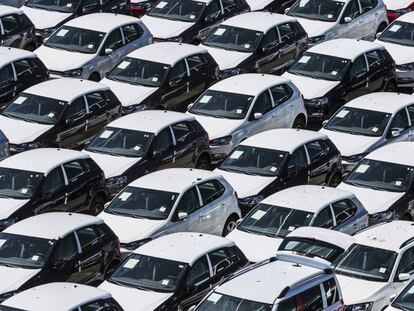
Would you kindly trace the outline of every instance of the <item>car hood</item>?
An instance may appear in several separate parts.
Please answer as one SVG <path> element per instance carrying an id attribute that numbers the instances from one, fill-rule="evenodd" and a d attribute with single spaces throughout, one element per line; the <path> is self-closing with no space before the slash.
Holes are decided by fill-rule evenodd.
<path id="1" fill-rule="evenodd" d="M 23 11 L 33 23 L 36 29 L 42 30 L 48 28 L 56 27 L 60 23 L 71 16 L 73 13 L 68 13 L 52 11 L 49 11 L 37 8 L 33 8 L 25 6 L 21 7 Z"/>
<path id="2" fill-rule="evenodd" d="M 121 306 L 125 311 L 140 311 L 153 310 L 155 309 L 173 295 L 170 293 L 162 293 L 151 291 L 146 291 L 128 287 L 120 286 L 106 281 L 100 285 L 99 288 L 108 291 L 112 296 Z"/>
<path id="3" fill-rule="evenodd" d="M 37 274 L 41 269 L 29 269 L 9 267 L 4 266 L 0 266 L 0 278 L 3 282 L 0 282 L 0 293 L 5 293 L 11 291 L 17 290 L 21 286 Z"/>
<path id="4" fill-rule="evenodd" d="M 20 144 L 30 142 L 32 142 L 41 135 L 53 127 L 53 125 L 48 125 L 36 123 L 28 122 L 21 120 L 14 119 L 3 116 L 0 115 L 0 130 L 5 134 L 11 144 Z"/>
<path id="5" fill-rule="evenodd" d="M 139 85 L 132 85 L 128 83 L 115 81 L 105 78 L 99 83 L 107 85 L 115 94 L 121 102 L 123 106 L 128 106 L 132 105 L 139 104 L 149 96 L 159 89 L 158 87 L 150 87 Z"/>
<path id="6" fill-rule="evenodd" d="M 305 30 L 307 33 L 309 37 L 313 37 L 322 35 L 326 33 L 330 30 L 335 26 L 335 22 L 326 22 L 324 21 L 312 20 L 304 18 L 300 18 L 296 17 L 299 22 Z"/>
<path id="7" fill-rule="evenodd" d="M 29 202 L 29 199 L 22 199 L 4 198 L 0 198 L 0 220 L 3 219 L 9 218 L 11 214 L 12 214 L 27 203 Z"/>
<path id="8" fill-rule="evenodd" d="M 388 210 L 388 208 L 405 194 L 404 192 L 395 192 L 376 190 L 368 188 L 352 186 L 343 182 L 337 188 L 353 192 L 358 199 L 363 205 L 367 211 L 371 215 L 376 213 L 381 212 Z"/>
<path id="9" fill-rule="evenodd" d="M 300 91 L 303 95 L 305 99 L 311 99 L 324 96 L 331 90 L 341 82 L 339 81 L 331 81 L 319 79 L 315 79 L 308 77 L 291 74 L 287 72 L 282 75 L 285 77 L 291 79 L 294 84 L 298 87 Z"/>
<path id="10" fill-rule="evenodd" d="M 397 9 L 407 8 L 412 2 L 412 0 L 384 0 L 384 4 L 386 5 L 387 10 L 399 10 Z"/>
<path id="11" fill-rule="evenodd" d="M 154 38 L 166 39 L 179 36 L 185 31 L 195 24 L 191 22 L 174 21 L 162 18 L 152 17 L 148 15 L 144 15 L 141 19 L 142 21 L 152 34 Z"/>
<path id="12" fill-rule="evenodd" d="M 35 54 L 39 57 L 49 70 L 58 71 L 65 71 L 80 68 L 95 57 L 95 54 L 91 54 L 72 52 L 64 50 L 50 48 L 43 45 L 35 50 Z"/>
<path id="13" fill-rule="evenodd" d="M 211 47 L 203 45 L 199 45 L 202 47 L 207 49 L 210 54 L 215 60 L 218 65 L 220 70 L 224 70 L 236 67 L 243 61 L 253 54 L 251 53 L 241 52 L 235 51 L 231 51 L 223 49 Z"/>
<path id="14" fill-rule="evenodd" d="M 250 262 L 255 263 L 269 258 L 275 255 L 283 239 L 278 238 L 274 238 L 263 235 L 250 233 L 235 229 L 225 237 L 235 242 L 238 247 L 239 247 Z"/>
<path id="15" fill-rule="evenodd" d="M 251 10 L 251 11 L 255 11 L 262 10 L 269 4 L 274 1 L 270 0 L 248 0 L 246 1 L 249 6 Z"/>
<path id="16" fill-rule="evenodd" d="M 141 160 L 142 158 L 115 156 L 110 155 L 106 154 L 101 154 L 92 152 L 84 151 L 88 153 L 91 157 L 100 167 L 104 172 L 106 178 L 110 178 L 116 176 L 122 175 L 125 171 L 133 165 Z"/>
<path id="17" fill-rule="evenodd" d="M 203 127 L 207 131 L 210 140 L 228 135 L 232 133 L 232 131 L 242 124 L 244 120 L 226 119 L 190 114 L 196 118 L 196 119 Z"/>
<path id="18" fill-rule="evenodd" d="M 378 293 L 386 284 L 385 282 L 376 282 L 359 279 L 354 278 L 336 274 L 337 278 L 339 282 L 345 305 L 348 305 L 372 301 L 371 297 Z"/>
<path id="19" fill-rule="evenodd" d="M 414 62 L 414 47 L 405 46 L 403 45 L 385 42 L 378 40 L 375 41 L 375 42 L 384 46 L 389 53 L 390 53 L 396 64 L 396 65 L 400 65 Z"/>

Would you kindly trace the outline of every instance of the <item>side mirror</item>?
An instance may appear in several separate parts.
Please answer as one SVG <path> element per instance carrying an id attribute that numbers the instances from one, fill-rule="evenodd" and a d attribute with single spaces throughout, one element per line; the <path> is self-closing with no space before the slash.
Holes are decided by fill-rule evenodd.
<path id="1" fill-rule="evenodd" d="M 109 206 L 110 202 L 111 201 L 107 202 L 104 204 L 104 209 L 105 209 Z"/>
<path id="2" fill-rule="evenodd" d="M 288 168 L 288 178 L 290 178 L 296 176 L 298 173 L 298 168 L 293 166 L 292 166 Z"/>
<path id="3" fill-rule="evenodd" d="M 178 220 L 183 220 L 187 218 L 188 214 L 185 212 L 179 212 L 178 215 Z"/>
<path id="4" fill-rule="evenodd" d="M 169 83 L 170 88 L 171 87 L 175 87 L 179 85 L 183 80 L 182 78 L 178 78 L 173 80 L 172 79 Z"/>
<path id="5" fill-rule="evenodd" d="M 401 281 L 406 281 L 410 279 L 410 274 L 406 273 L 400 273 L 398 276 L 398 280 Z"/>
<path id="6" fill-rule="evenodd" d="M 196 308 L 196 306 L 195 305 L 191 306 L 188 310 L 189 311 L 194 311 Z"/>
<path id="7" fill-rule="evenodd" d="M 114 49 L 106 48 L 104 51 L 104 55 L 108 55 L 112 54 L 113 50 Z"/>
<path id="8" fill-rule="evenodd" d="M 162 152 L 158 150 L 154 150 L 153 153 L 153 158 L 155 159 L 160 158 L 162 153 L 160 153 Z"/>
<path id="9" fill-rule="evenodd" d="M 394 294 L 390 296 L 389 299 L 390 302 L 394 302 L 393 301 L 397 296 L 397 294 Z"/>
<path id="10" fill-rule="evenodd" d="M 287 7 L 287 9 L 286 7 L 284 12 L 285 14 L 289 12 L 290 8 L 291 7 Z"/>
<path id="11" fill-rule="evenodd" d="M 189 110 L 193 107 L 194 103 L 191 103 L 187 106 L 187 110 Z"/>
<path id="12" fill-rule="evenodd" d="M 82 8 L 82 13 L 89 13 L 98 8 L 98 5 L 96 4 L 91 4 L 93 5 L 89 5 Z"/>
<path id="13" fill-rule="evenodd" d="M 72 118 L 68 118 L 68 120 L 67 118 L 65 122 L 67 126 L 68 124 L 69 126 L 73 124 L 74 123 L 74 119 Z"/>
<path id="14" fill-rule="evenodd" d="M 346 17 L 344 17 L 344 22 L 346 23 L 350 23 L 352 20 L 352 18 L 348 16 Z"/>
<path id="15" fill-rule="evenodd" d="M 379 38 L 381 36 L 383 32 L 379 32 L 376 34 L 376 38 Z"/>
<path id="16" fill-rule="evenodd" d="M 395 138 L 396 137 L 400 136 L 402 132 L 402 130 L 398 128 L 392 128 L 391 131 L 391 136 Z"/>
<path id="17" fill-rule="evenodd" d="M 261 119 L 263 115 L 262 113 L 254 113 L 253 118 L 255 120 Z"/>
<path id="18" fill-rule="evenodd" d="M 53 265 L 53 269 L 59 270 L 63 268 L 67 263 L 67 261 L 59 259 L 58 261 L 57 259 Z"/>
<path id="19" fill-rule="evenodd" d="M 261 51 L 263 52 L 261 53 L 265 53 L 265 54 L 269 52 L 270 50 L 271 49 L 267 46 L 263 46 L 265 47 L 262 47 Z"/>

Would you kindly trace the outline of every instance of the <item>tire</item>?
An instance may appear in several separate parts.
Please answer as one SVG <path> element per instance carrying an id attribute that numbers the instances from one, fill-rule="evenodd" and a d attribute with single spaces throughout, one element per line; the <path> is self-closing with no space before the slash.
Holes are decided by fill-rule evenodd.
<path id="1" fill-rule="evenodd" d="M 386 92 L 397 92 L 397 88 L 396 83 L 392 80 L 390 81 L 388 81 L 384 87 L 383 91 Z"/>
<path id="2" fill-rule="evenodd" d="M 334 172 L 329 178 L 327 185 L 330 187 L 336 187 L 341 183 L 342 179 L 342 174 L 339 172 Z"/>
<path id="3" fill-rule="evenodd" d="M 90 214 L 95 216 L 97 215 L 103 210 L 105 202 L 106 202 L 105 197 L 101 194 L 96 194 L 91 201 L 89 208 L 89 212 Z"/>
<path id="4" fill-rule="evenodd" d="M 223 237 L 227 236 L 228 234 L 236 228 L 237 224 L 238 216 L 237 216 L 233 214 L 227 220 L 224 226 L 222 234 Z"/>
<path id="5" fill-rule="evenodd" d="M 96 72 L 92 73 L 89 77 L 88 80 L 98 82 L 101 80 L 100 77 L 100 75 Z"/>
<path id="6" fill-rule="evenodd" d="M 293 123 L 292 128 L 300 129 L 304 129 L 306 125 L 306 123 L 305 119 L 302 115 L 298 115 L 300 116 L 297 116 Z"/>
<path id="7" fill-rule="evenodd" d="M 204 155 L 201 155 L 197 161 L 195 167 L 195 168 L 205 170 L 210 170 L 211 166 L 210 160 L 209 160 L 208 156 Z"/>

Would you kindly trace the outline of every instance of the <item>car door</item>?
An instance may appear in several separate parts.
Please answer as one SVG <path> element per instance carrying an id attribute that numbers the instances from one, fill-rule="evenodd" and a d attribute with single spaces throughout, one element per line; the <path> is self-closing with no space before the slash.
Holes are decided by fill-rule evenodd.
<path id="1" fill-rule="evenodd" d="M 208 86 L 209 77 L 208 76 L 209 71 L 208 64 L 202 54 L 197 54 L 187 57 L 186 59 L 188 66 L 190 75 L 189 86 L 189 98 L 193 98 L 197 96 L 203 92 Z"/>
<path id="2" fill-rule="evenodd" d="M 99 91 L 87 94 L 86 93 L 85 97 L 88 109 L 88 114 L 86 122 L 85 133 L 85 138 L 93 136 L 99 132 L 108 122 L 108 116 L 107 112 L 109 99 L 105 95 L 103 91 Z"/>
<path id="3" fill-rule="evenodd" d="M 148 44 L 148 38 L 144 38 L 143 35 L 144 31 L 143 30 L 139 25 L 138 23 L 130 23 L 132 24 L 125 25 L 121 27 L 121 28 L 123 35 L 125 44 L 122 48 L 122 57 L 123 57 L 131 52 L 144 45 Z M 118 59 L 117 63 L 121 60 L 119 59 Z"/>
<path id="4" fill-rule="evenodd" d="M 366 52 L 366 56 L 368 64 L 369 86 L 369 92 L 373 92 L 377 91 L 382 90 L 385 81 L 385 77 L 386 73 L 384 70 L 385 65 L 384 60 L 382 54 L 379 50 L 374 50 L 367 53 Z"/>
<path id="5" fill-rule="evenodd" d="M 408 140 L 410 141 L 414 141 L 414 105 L 411 105 L 407 107 L 408 117 L 409 115 L 410 127 L 408 133 Z"/>
<path id="6" fill-rule="evenodd" d="M 208 257 L 212 268 L 211 287 L 213 287 L 220 283 L 224 278 L 235 272 L 239 269 L 241 265 L 241 261 L 237 251 L 234 246 L 232 247 L 228 247 L 217 249 L 208 253 Z"/>
<path id="7" fill-rule="evenodd" d="M 10 14 L 1 17 L 1 33 L 0 46 L 6 46 L 19 48 L 21 45 L 24 38 L 24 34 L 22 31 L 22 25 L 20 20 L 17 14 Z"/>
<path id="8" fill-rule="evenodd" d="M 334 226 L 334 222 L 332 213 L 331 208 L 330 206 L 326 206 L 321 210 L 314 217 L 314 219 L 311 225 L 315 227 L 325 228 L 328 229 L 332 229 Z"/>
<path id="9" fill-rule="evenodd" d="M 310 163 L 309 168 L 310 174 L 308 184 L 314 184 L 319 185 L 325 183 L 327 179 L 327 175 L 329 172 L 329 159 L 327 158 L 328 154 L 328 149 L 325 143 L 321 140 L 317 140 L 308 143 L 305 145 L 309 158 Z"/>
<path id="10" fill-rule="evenodd" d="M 79 159 L 72 161 L 68 162 L 62 165 L 67 182 L 65 189 L 66 199 L 66 211 L 76 211 L 80 209 L 87 209 L 88 198 L 90 187 L 88 186 L 89 182 L 88 170 L 83 159 Z"/>
<path id="11" fill-rule="evenodd" d="M 192 165 L 193 161 L 195 157 L 196 150 L 198 146 L 195 140 L 195 131 L 189 122 L 184 121 L 172 125 L 171 128 L 175 138 L 174 155 L 175 165 L 179 167 L 186 167 Z"/>
<path id="12" fill-rule="evenodd" d="M 15 89 L 16 91 L 16 81 L 14 72 L 13 68 L 11 64 L 7 64 L 0 69 L 0 105 L 6 103 L 12 99 L 16 94 Z"/>
<path id="13" fill-rule="evenodd" d="M 27 59 L 22 59 L 14 62 L 13 64 L 15 71 L 17 80 L 16 87 L 16 93 L 19 93 L 29 87 L 37 83 L 41 82 L 43 77 L 41 73 L 38 69 L 37 65 L 33 58 L 25 58 Z"/>
<path id="14" fill-rule="evenodd" d="M 269 129 L 272 129 L 273 125 L 272 126 L 273 113 L 272 115 L 273 104 L 269 89 L 267 89 L 258 96 L 255 101 L 252 108 L 248 119 L 247 130 L 250 136 L 251 136 Z"/>
<path id="15" fill-rule="evenodd" d="M 87 109 L 85 101 L 84 96 L 81 96 L 71 102 L 67 108 L 64 114 L 64 119 L 63 126 L 57 134 L 57 142 L 60 147 L 69 148 L 78 144 L 84 140 L 86 127 L 87 117 L 88 119 Z"/>
<path id="16" fill-rule="evenodd" d="M 181 104 L 187 100 L 191 98 L 190 89 L 190 75 L 185 58 L 175 64 L 171 70 L 167 79 L 167 85 L 165 86 L 163 94 L 161 98 L 161 105 L 166 109 L 172 109 Z"/>
<path id="17" fill-rule="evenodd" d="M 362 15 L 361 16 L 360 30 L 363 34 L 365 40 L 371 40 L 375 39 L 376 32 L 378 28 L 377 21 L 378 17 L 380 13 L 374 11 L 374 10 L 378 4 L 378 0 L 359 0 L 361 8 Z"/>
<path id="18" fill-rule="evenodd" d="M 361 17 L 361 13 L 360 6 L 358 0 L 351 0 L 347 5 L 342 15 L 340 22 L 340 37 L 347 38 L 351 38 L 358 39 L 363 37 L 363 33 L 359 29 L 361 21 L 362 23 Z"/>
<path id="19" fill-rule="evenodd" d="M 295 26 L 291 23 L 285 23 L 278 25 L 278 27 L 280 38 L 281 43 L 280 48 L 280 61 L 283 66 L 289 66 L 295 62 L 297 51 L 296 30 Z"/>
<path id="20" fill-rule="evenodd" d="M 272 116 L 273 128 L 289 128 L 293 124 L 294 114 L 295 110 L 293 106 L 293 102 L 290 100 L 293 94 L 293 90 L 286 84 L 281 84 L 271 88 L 270 91 L 272 96 L 273 102 Z"/>
<path id="21" fill-rule="evenodd" d="M 283 61 L 281 58 L 281 53 L 280 49 L 281 47 L 281 43 L 279 33 L 277 27 L 273 27 L 265 34 L 259 47 L 259 49 L 255 52 L 258 53 L 257 60 L 255 66 L 257 68 L 257 72 L 265 73 L 269 73 L 278 69 L 282 67 Z"/>
<path id="22" fill-rule="evenodd" d="M 368 66 L 365 54 L 358 56 L 352 64 L 347 77 L 345 81 L 346 87 L 346 102 L 347 102 L 355 98 L 369 93 L 369 81 Z"/>
<path id="23" fill-rule="evenodd" d="M 156 135 L 152 144 L 152 151 L 153 153 L 149 160 L 148 169 L 150 172 L 167 168 L 176 167 L 174 154 L 175 152 L 175 145 L 173 139 L 171 128 L 167 127 L 161 131 Z"/>
<path id="24" fill-rule="evenodd" d="M 305 151 L 304 146 L 300 146 L 294 151 L 290 157 L 287 167 L 285 181 L 285 188 L 299 185 L 303 185 L 307 183 L 309 179 L 309 167 L 308 158 Z"/>
<path id="25" fill-rule="evenodd" d="M 204 224 L 201 219 L 203 214 L 202 212 L 200 196 L 198 190 L 196 186 L 193 186 L 184 193 L 181 197 L 174 212 L 172 219 L 174 226 L 173 230 L 176 232 L 205 232 Z M 180 213 L 186 213 L 187 215 L 184 219 L 179 217 Z"/>
<path id="26" fill-rule="evenodd" d="M 360 225 L 360 220 L 355 218 L 356 213 L 358 209 L 356 205 L 349 199 L 345 199 L 338 201 L 331 204 L 332 210 L 334 214 L 335 220 L 335 225 L 334 229 L 351 235 L 362 228 L 361 223 Z"/>
<path id="27" fill-rule="evenodd" d="M 104 74 L 108 73 L 120 60 L 124 55 L 122 52 L 122 47 L 124 46 L 124 42 L 123 37 L 121 32 L 121 28 L 117 28 L 110 33 L 107 37 L 100 51 L 99 56 L 99 70 L 101 73 L 101 78 L 103 78 Z"/>
<path id="28" fill-rule="evenodd" d="M 386 134 L 386 138 L 391 141 L 393 142 L 406 141 L 410 140 L 410 133 L 413 134 L 410 131 L 410 125 L 406 108 L 403 108 L 395 114 L 391 122 Z"/>

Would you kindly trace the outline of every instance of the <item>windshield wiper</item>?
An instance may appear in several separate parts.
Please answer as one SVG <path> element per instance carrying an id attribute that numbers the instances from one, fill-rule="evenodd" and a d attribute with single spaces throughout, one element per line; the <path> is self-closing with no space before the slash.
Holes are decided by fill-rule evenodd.
<path id="1" fill-rule="evenodd" d="M 135 288 L 146 291 L 151 291 L 150 289 L 134 284 L 127 283 L 119 281 L 114 280 L 113 278 L 109 278 L 108 281 L 112 283 L 117 285 L 131 288 Z"/>

